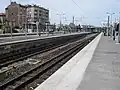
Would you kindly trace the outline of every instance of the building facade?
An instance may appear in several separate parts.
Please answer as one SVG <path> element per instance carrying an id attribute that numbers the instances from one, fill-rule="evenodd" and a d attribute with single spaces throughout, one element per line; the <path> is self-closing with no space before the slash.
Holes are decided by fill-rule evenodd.
<path id="1" fill-rule="evenodd" d="M 49 23 L 49 10 L 39 6 L 35 5 L 27 5 L 27 12 L 28 24 L 29 22 L 28 28 L 33 30 L 34 33 L 36 30 L 36 23 L 40 24 L 39 25 L 39 30 L 40 28 L 43 32 L 43 29 L 45 29 L 46 23 Z"/>
<path id="2" fill-rule="evenodd" d="M 0 13 L 0 22 L 5 23 L 6 17 L 5 13 Z"/>
<path id="3" fill-rule="evenodd" d="M 49 10 L 39 6 L 35 5 L 24 5 L 18 4 L 15 2 L 11 2 L 11 4 L 5 9 L 6 13 L 6 18 L 8 23 L 9 21 L 10 25 L 10 26 L 21 29 L 26 30 L 27 28 L 27 32 L 36 32 L 37 27 L 38 28 L 44 30 L 46 26 L 46 23 L 49 23 Z M 38 25 L 38 26 L 36 25 L 37 23 Z"/>
<path id="4" fill-rule="evenodd" d="M 39 6 L 35 5 L 28 5 L 27 7 L 27 11 L 28 21 L 31 22 L 37 22 L 37 21 L 43 24 L 46 24 L 44 23 L 49 22 L 49 10 Z"/>
<path id="5" fill-rule="evenodd" d="M 23 5 L 19 4 L 18 4 L 15 2 L 11 2 L 11 4 L 5 9 L 6 13 L 6 17 L 7 21 L 13 25 L 13 27 L 20 28 L 24 28 L 22 27 L 26 24 L 26 20 L 27 12 L 26 14 L 27 8 L 27 7 Z"/>
<path id="6" fill-rule="evenodd" d="M 5 24 L 6 20 L 6 16 L 5 13 L 0 13 L 0 29 L 4 29 Z"/>

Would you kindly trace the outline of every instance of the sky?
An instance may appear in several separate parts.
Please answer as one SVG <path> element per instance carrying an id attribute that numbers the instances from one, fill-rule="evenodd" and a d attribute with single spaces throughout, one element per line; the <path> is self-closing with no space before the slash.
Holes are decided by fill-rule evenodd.
<path id="1" fill-rule="evenodd" d="M 115 13 L 112 17 L 114 23 L 116 17 L 118 19 L 120 15 L 120 0 L 13 0 L 11 1 L 16 1 L 17 3 L 24 4 L 34 4 L 41 5 L 41 6 L 46 8 L 50 10 L 50 22 L 53 23 L 54 23 L 58 24 L 60 21 L 60 16 L 58 16 L 61 14 L 61 17 L 62 23 L 66 24 L 72 22 L 73 15 L 75 18 L 75 23 L 78 24 L 88 24 L 96 26 L 100 26 L 104 23 L 106 23 L 107 19 L 107 12 L 111 13 Z M 10 1 L 11 0 L 1 0 L 2 2 L 0 4 L 0 12 L 4 12 L 6 7 L 9 5 Z M 63 14 L 64 12 L 64 16 Z M 56 14 L 60 14 L 58 15 Z"/>

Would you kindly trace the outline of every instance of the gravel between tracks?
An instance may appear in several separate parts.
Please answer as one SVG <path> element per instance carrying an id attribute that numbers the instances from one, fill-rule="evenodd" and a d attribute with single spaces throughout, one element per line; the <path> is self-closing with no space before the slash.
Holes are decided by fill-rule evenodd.
<path id="1" fill-rule="evenodd" d="M 27 86 L 20 90 L 33 90 L 43 82 L 56 71 L 67 62 L 70 58 L 76 54 L 76 52 L 75 52 L 69 57 L 68 57 L 60 62 L 56 65 L 54 66 L 56 67 L 53 67 L 45 73 L 43 75 L 39 76 L 39 78 L 35 80 L 31 83 L 27 85 Z M 79 50 L 78 49 L 78 51 L 79 51 Z"/>
<path id="2" fill-rule="evenodd" d="M 28 60 L 20 61 L 9 66 L 7 67 L 10 68 L 12 67 L 13 68 L 8 71 L 7 72 L 6 78 L 2 81 L 0 81 L 0 85 L 1 84 L 7 81 L 12 79 L 13 78 L 18 75 L 20 75 L 34 67 L 41 64 L 46 62 L 56 55 L 57 55 L 63 51 L 69 49 L 69 48 L 74 46 L 75 44 L 76 43 L 80 41 L 81 40 L 76 41 L 72 43 L 70 43 L 61 47 L 57 48 L 47 52 L 37 55 L 33 56 L 33 57 L 26 59 Z"/>

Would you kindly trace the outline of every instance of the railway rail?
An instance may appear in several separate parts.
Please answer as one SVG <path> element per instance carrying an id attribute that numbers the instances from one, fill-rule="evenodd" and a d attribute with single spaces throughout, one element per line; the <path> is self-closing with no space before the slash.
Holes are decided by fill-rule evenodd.
<path id="1" fill-rule="evenodd" d="M 45 73 L 46 72 L 63 60 L 68 57 L 73 53 L 77 51 L 79 50 L 77 49 L 81 49 L 85 46 L 98 35 L 94 35 L 90 36 L 81 40 L 82 41 L 71 48 L 65 51 L 54 57 L 48 61 L 31 69 L 32 70 L 27 71 L 21 75 L 18 76 L 9 81 L 6 82 L 1 85 L 0 86 L 0 90 L 19 90 L 35 80 L 36 79 L 41 75 Z"/>
<path id="2" fill-rule="evenodd" d="M 3 56 L 2 59 L 0 56 L 0 68 L 5 67 L 13 63 L 20 61 L 22 61 L 32 56 L 36 56 L 35 55 L 43 53 L 51 50 L 56 48 L 67 44 L 73 41 L 78 41 L 76 40 L 81 39 L 85 37 L 86 36 L 88 35 L 84 35 L 78 38 L 74 38 L 76 39 L 70 40 L 68 41 L 63 43 L 59 42 L 59 44 L 52 43 L 48 45 L 47 44 L 43 45 L 42 45 L 39 47 L 33 48 L 27 51 L 19 53 L 20 52 L 16 52 L 17 53 L 13 54 L 14 52 L 12 52 L 8 54 Z M 25 49 L 21 50 L 21 51 L 25 51 L 23 50 Z M 56 43 L 58 43 L 57 41 Z"/>

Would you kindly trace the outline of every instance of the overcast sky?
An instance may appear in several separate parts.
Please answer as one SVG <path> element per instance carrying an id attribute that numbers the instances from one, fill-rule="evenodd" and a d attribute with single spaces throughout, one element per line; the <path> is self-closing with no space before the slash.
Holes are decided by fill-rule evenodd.
<path id="1" fill-rule="evenodd" d="M 66 22 L 63 18 L 62 21 L 64 23 L 69 23 L 71 21 L 72 23 L 72 17 L 75 16 L 76 23 L 75 21 L 75 23 L 96 25 L 101 25 L 101 22 L 104 22 L 107 18 L 107 14 L 106 14 L 107 12 L 114 13 L 116 14 L 112 16 L 114 21 L 116 17 L 117 19 L 119 15 L 120 17 L 119 11 L 120 13 L 120 0 L 74 0 L 77 4 L 77 5 L 71 0 L 14 0 L 12 1 L 17 1 L 18 3 L 25 4 L 37 4 L 42 6 L 46 8 L 49 8 L 50 12 L 50 21 L 53 23 L 59 23 L 60 17 L 55 14 L 60 13 L 58 14 L 63 13 L 65 13 L 65 15 L 61 17 L 66 17 Z M 10 0 L 1 0 L 0 7 L 0 12 L 4 12 L 4 8 L 7 7 L 8 4 L 9 6 Z"/>

